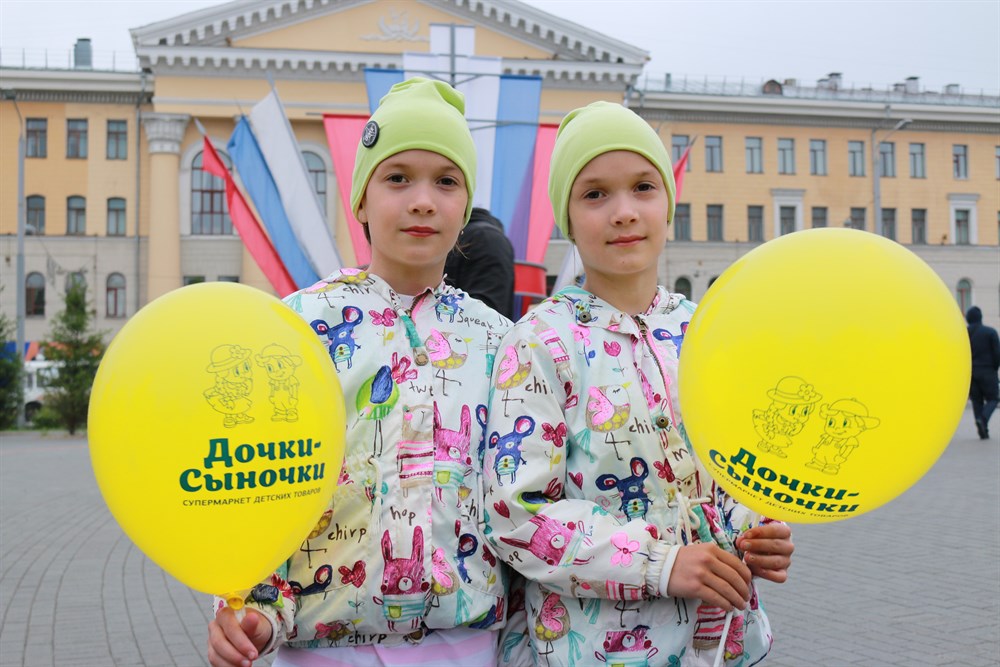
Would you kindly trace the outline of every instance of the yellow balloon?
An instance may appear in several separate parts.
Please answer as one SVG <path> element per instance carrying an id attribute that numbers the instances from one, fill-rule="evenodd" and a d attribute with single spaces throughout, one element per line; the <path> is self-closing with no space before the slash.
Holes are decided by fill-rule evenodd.
<path id="1" fill-rule="evenodd" d="M 92 391 L 87 431 L 93 468 L 104 499 L 125 533 L 149 558 L 192 589 L 237 599 L 269 574 L 295 551 L 319 520 L 336 486 L 344 452 L 345 416 L 340 386 L 328 353 L 308 324 L 283 303 L 259 290 L 235 283 L 202 283 L 170 292 L 142 308 L 114 338 L 100 365 Z"/>
<path id="2" fill-rule="evenodd" d="M 859 516 L 892 500 L 922 477 L 944 450 L 957 427 L 966 402 L 971 372 L 971 354 L 963 318 L 947 287 L 922 260 L 899 244 L 874 234 L 848 229 L 815 229 L 782 236 L 755 249 L 731 265 L 705 294 L 686 331 L 679 367 L 679 394 L 686 432 L 696 452 L 716 480 L 736 499 L 762 515 L 790 522 L 819 523 Z"/>

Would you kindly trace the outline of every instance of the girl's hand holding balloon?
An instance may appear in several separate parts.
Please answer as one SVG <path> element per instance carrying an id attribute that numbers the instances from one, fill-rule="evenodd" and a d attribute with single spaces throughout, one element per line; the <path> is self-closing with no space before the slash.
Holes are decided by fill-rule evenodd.
<path id="1" fill-rule="evenodd" d="M 790 566 L 794 546 L 791 539 L 791 530 L 788 525 L 778 522 L 771 522 L 746 530 L 737 540 L 736 545 L 744 554 L 743 559 L 753 575 L 777 583 L 784 583 L 788 578 L 787 570 Z"/>
<path id="2" fill-rule="evenodd" d="M 209 662 L 214 667 L 250 667 L 259 654 L 261 649 L 269 642 L 272 632 L 271 624 L 260 612 L 246 607 L 246 614 L 240 620 L 230 607 L 224 607 L 209 624 L 208 650 Z"/>
<path id="3" fill-rule="evenodd" d="M 700 599 L 709 604 L 719 607 L 728 612 L 736 608 L 745 609 L 750 597 L 751 570 L 737 556 L 725 551 L 713 543 L 699 543 L 681 546 L 678 550 L 665 593 L 669 596 Z"/>

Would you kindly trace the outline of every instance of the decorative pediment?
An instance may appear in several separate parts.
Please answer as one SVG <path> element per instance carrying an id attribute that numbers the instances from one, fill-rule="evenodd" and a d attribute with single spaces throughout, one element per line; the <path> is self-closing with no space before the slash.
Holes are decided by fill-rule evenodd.
<path id="1" fill-rule="evenodd" d="M 429 23 L 451 22 L 476 25 L 483 38 L 477 38 L 477 52 L 504 57 L 504 71 L 539 75 L 558 83 L 587 82 L 632 83 L 649 57 L 646 51 L 542 11 L 517 0 L 238 0 L 130 30 L 140 63 L 158 74 L 193 73 L 199 71 L 206 75 L 239 62 L 251 77 L 260 68 L 301 77 L 310 72 L 355 74 L 365 67 L 394 67 L 403 52 L 427 50 Z"/>

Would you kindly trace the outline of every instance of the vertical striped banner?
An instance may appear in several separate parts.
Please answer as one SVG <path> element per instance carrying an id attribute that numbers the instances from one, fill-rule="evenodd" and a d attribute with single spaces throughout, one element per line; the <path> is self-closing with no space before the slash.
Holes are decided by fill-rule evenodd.
<path id="1" fill-rule="evenodd" d="M 357 222 L 350 205 L 354 166 L 357 150 L 364 127 L 368 120 L 368 116 L 346 116 L 324 115 L 323 119 L 340 198 L 345 214 L 355 256 L 355 261 L 358 266 L 368 265 L 371 258 L 370 247 L 364 235 L 361 225 Z"/>
<path id="2" fill-rule="evenodd" d="M 272 242 L 287 270 L 299 288 L 309 287 L 320 279 L 309 263 L 289 223 L 275 183 L 245 116 L 241 116 L 226 146 L 242 182 L 265 226 Z"/>
<path id="3" fill-rule="evenodd" d="M 252 108 L 248 121 L 279 194 L 281 203 L 292 230 L 314 273 L 320 276 L 325 276 L 341 268 L 342 263 L 322 205 L 317 197 L 299 147 L 276 91 L 272 92 Z"/>

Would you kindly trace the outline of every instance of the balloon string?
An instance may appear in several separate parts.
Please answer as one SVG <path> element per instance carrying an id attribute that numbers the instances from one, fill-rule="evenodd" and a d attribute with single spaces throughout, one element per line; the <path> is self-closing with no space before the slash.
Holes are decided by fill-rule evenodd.
<path id="1" fill-rule="evenodd" d="M 700 518 L 694 511 L 694 507 L 704 503 L 711 503 L 711 498 L 705 497 L 690 499 L 685 496 L 682 492 L 677 491 L 675 497 L 674 503 L 678 508 L 677 524 L 676 526 L 678 533 L 687 535 L 687 543 L 690 544 L 693 538 L 693 532 L 699 528 L 701 524 Z"/>
<path id="2" fill-rule="evenodd" d="M 719 644 L 713 667 L 719 667 L 722 663 L 723 658 L 725 653 L 725 649 L 729 630 L 734 612 L 735 611 L 729 611 L 726 616 L 725 622 Z"/>

